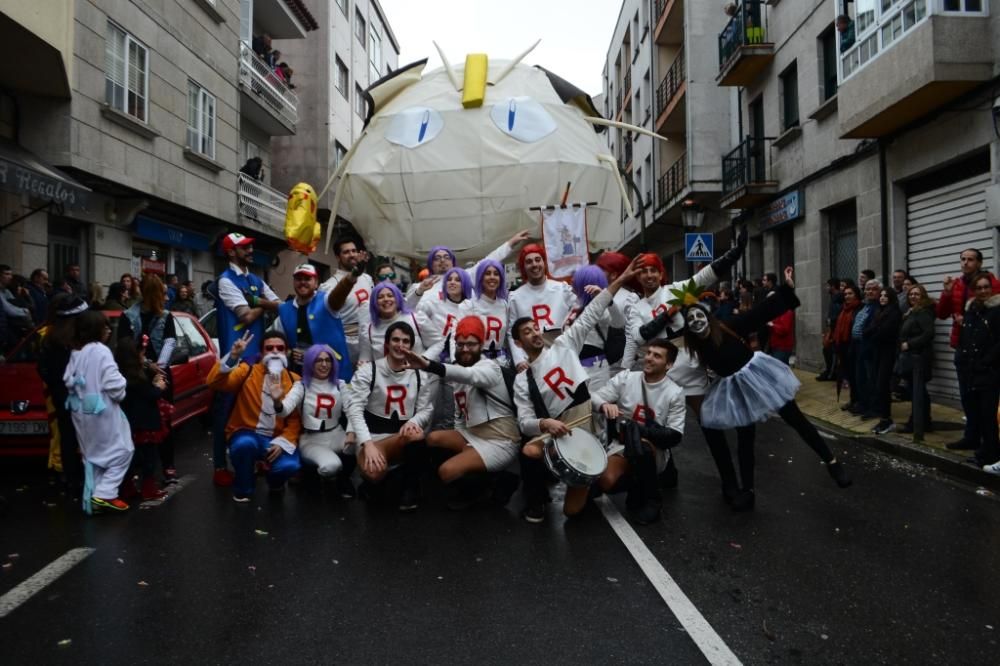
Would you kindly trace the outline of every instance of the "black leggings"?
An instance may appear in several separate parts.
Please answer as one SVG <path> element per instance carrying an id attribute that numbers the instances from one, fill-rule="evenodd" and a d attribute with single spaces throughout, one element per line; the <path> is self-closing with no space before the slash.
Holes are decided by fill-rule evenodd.
<path id="1" fill-rule="evenodd" d="M 833 454 L 817 430 L 803 414 L 795 401 L 791 400 L 778 410 L 779 415 L 825 463 L 834 459 Z M 724 491 L 738 488 L 736 476 L 724 431 L 702 427 L 702 430 L 718 470 Z M 755 450 L 755 424 L 736 428 L 737 434 L 737 453 L 743 490 L 750 490 L 754 488 Z"/>

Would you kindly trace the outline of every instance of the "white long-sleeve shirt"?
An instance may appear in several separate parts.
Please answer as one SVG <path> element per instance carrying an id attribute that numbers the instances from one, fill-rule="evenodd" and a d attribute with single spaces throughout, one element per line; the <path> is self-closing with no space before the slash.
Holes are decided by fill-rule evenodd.
<path id="1" fill-rule="evenodd" d="M 355 432 L 359 443 L 369 442 L 372 438 L 365 414 L 384 419 L 397 418 L 401 424 L 410 420 L 425 430 L 430 426 L 438 384 L 437 377 L 415 369 L 393 370 L 383 358 L 371 363 L 364 364 L 357 369 L 348 388 L 345 407 L 351 431 Z M 418 372 L 420 377 L 418 390 Z"/>
<path id="2" fill-rule="evenodd" d="M 641 424 L 653 422 L 681 433 L 685 431 L 686 403 L 682 388 L 666 376 L 658 382 L 645 382 L 644 373 L 640 371 L 626 371 L 618 374 L 593 394 L 591 400 L 595 409 L 599 409 L 603 404 L 610 403 L 617 405 L 624 416 Z"/>
<path id="3" fill-rule="evenodd" d="M 588 373 L 580 362 L 579 355 L 587 337 L 613 299 L 608 290 L 603 290 L 588 306 L 576 321 L 556 339 L 551 346 L 543 350 L 530 365 L 531 370 L 543 401 L 550 417 L 555 418 L 572 405 L 574 393 L 588 380 Z M 530 395 L 527 373 L 522 371 L 516 378 L 514 388 L 520 431 L 526 436 L 535 436 L 541 433 L 539 426 L 540 419 L 536 414 Z"/>
<path id="4" fill-rule="evenodd" d="M 484 324 L 486 335 L 483 344 L 484 351 L 491 350 L 504 351 L 508 338 L 508 328 L 510 322 L 508 318 L 508 304 L 506 300 L 500 299 L 492 299 L 482 295 L 470 301 L 471 305 L 469 309 L 471 314 L 478 315 Z"/>
<path id="5" fill-rule="evenodd" d="M 511 293 L 508 300 L 508 321 L 511 326 L 520 318 L 528 317 L 532 319 L 543 333 L 558 333 L 576 303 L 576 297 L 572 289 L 568 284 L 547 278 L 542 284 L 536 286 L 529 283 L 523 285 Z M 523 351 L 510 338 L 509 343 L 514 364 L 528 360 Z"/>
<path id="6" fill-rule="evenodd" d="M 440 281 L 422 294 L 417 293 L 417 290 L 420 285 L 420 280 L 413 283 L 407 291 L 406 296 L 406 302 L 411 309 L 415 309 L 421 304 L 426 301 L 441 300 L 443 297 L 440 291 Z M 469 268 L 465 269 L 474 282 L 479 265 L 484 261 L 490 259 L 502 264 L 512 251 L 512 247 L 509 242 L 505 242 L 500 246 Z"/>
<path id="7" fill-rule="evenodd" d="M 494 419 L 513 416 L 513 411 L 510 404 L 501 368 L 497 362 L 491 359 L 482 358 L 474 366 L 466 367 L 455 364 L 445 364 L 445 379 L 452 386 L 457 416 L 468 427 L 473 427 Z"/>
<path id="8" fill-rule="evenodd" d="M 438 361 L 444 353 L 444 360 L 450 362 L 454 357 L 454 338 L 452 334 L 459 320 L 471 311 L 471 299 L 466 299 L 458 303 L 446 298 L 435 300 L 423 300 L 418 307 L 418 312 L 426 318 L 427 324 L 421 331 L 423 340 L 426 344 L 427 357 Z M 447 341 L 448 348 L 444 349 Z"/>
<path id="9" fill-rule="evenodd" d="M 427 346 L 424 341 L 424 330 L 429 327 L 429 323 L 424 315 L 416 312 L 410 313 L 397 313 L 391 320 L 384 320 L 380 319 L 376 322 L 369 322 L 366 328 L 359 335 L 359 362 L 370 362 L 384 357 L 385 334 L 389 326 L 398 321 L 404 322 L 410 325 L 414 330 L 416 337 L 412 348 L 414 352 L 421 353 L 425 350 Z"/>
<path id="10" fill-rule="evenodd" d="M 345 335 L 353 337 L 365 329 L 370 320 L 369 301 L 374 285 L 372 277 L 366 273 L 362 273 L 357 279 L 355 284 L 340 310 L 340 316 L 345 329 Z M 340 281 L 348 275 L 349 271 L 338 269 L 333 275 L 320 286 L 319 291 L 325 295 L 334 290 Z"/>
<path id="11" fill-rule="evenodd" d="M 303 428 L 307 431 L 331 431 L 340 427 L 340 421 L 343 411 L 343 395 L 347 385 L 341 379 L 335 382 L 313 378 L 307 389 L 301 381 L 296 381 L 286 395 L 281 398 L 282 408 L 278 416 L 286 417 L 296 410 L 301 408 L 300 415 Z"/>
<path id="12" fill-rule="evenodd" d="M 672 306 L 667 302 L 674 298 L 670 289 L 680 289 L 690 280 L 681 280 L 658 288 L 650 297 L 641 297 L 633 304 L 629 311 L 627 333 L 633 338 L 635 351 L 631 357 L 627 355 L 623 358 L 622 367 L 628 370 L 632 367 L 640 350 L 644 347 L 646 342 L 640 334 L 640 328 L 651 321 L 662 312 L 670 310 Z M 669 321 L 665 329 L 656 334 L 653 339 L 660 339 L 669 337 L 670 331 L 678 332 L 682 330 L 684 326 L 683 314 L 678 310 Z M 693 279 L 698 286 L 707 286 L 715 283 L 718 279 L 711 266 L 707 266 L 697 273 Z M 674 340 L 675 344 L 683 345 L 683 341 Z"/>

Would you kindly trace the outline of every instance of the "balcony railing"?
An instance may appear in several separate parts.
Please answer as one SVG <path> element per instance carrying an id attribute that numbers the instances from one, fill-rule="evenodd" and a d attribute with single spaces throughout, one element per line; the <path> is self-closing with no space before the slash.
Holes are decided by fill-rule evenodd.
<path id="1" fill-rule="evenodd" d="M 277 76 L 271 68 L 253 52 L 247 44 L 241 43 L 239 74 L 240 84 L 255 97 L 267 108 L 293 126 L 297 123 L 298 117 L 297 112 L 298 98 Z"/>
<path id="2" fill-rule="evenodd" d="M 771 139 L 749 136 L 723 158 L 722 169 L 722 191 L 724 196 L 744 187 L 755 184 L 762 184 L 769 181 L 769 163 L 766 144 Z"/>
<path id="3" fill-rule="evenodd" d="M 732 58 L 736 57 L 741 47 L 768 43 L 767 28 L 767 8 L 764 0 L 743 0 L 737 8 L 735 13 L 718 37 L 718 44 L 720 71 L 726 68 Z"/>
<path id="4" fill-rule="evenodd" d="M 677 55 L 657 89 L 656 96 L 656 101 L 657 115 L 661 114 L 667 107 L 678 91 L 685 80 L 685 52 L 683 48 L 678 51 Z"/>
<path id="5" fill-rule="evenodd" d="M 283 230 L 284 224 L 288 196 L 274 189 L 240 171 L 238 175 L 238 207 L 240 215 L 272 229 Z"/>
<path id="6" fill-rule="evenodd" d="M 631 165 L 633 157 L 633 142 L 627 138 L 624 142 L 624 164 L 626 168 Z"/>
<path id="7" fill-rule="evenodd" d="M 660 176 L 657 182 L 657 203 L 656 208 L 658 209 L 666 205 L 688 186 L 688 174 L 686 154 L 684 154 L 672 164 L 668 170 Z"/>
<path id="8" fill-rule="evenodd" d="M 663 14 L 667 6 L 668 0 L 656 0 L 655 6 L 656 12 L 656 16 L 657 22 Z"/>
<path id="9" fill-rule="evenodd" d="M 623 80 L 622 90 L 628 93 L 631 91 L 631 68 L 625 74 Z"/>

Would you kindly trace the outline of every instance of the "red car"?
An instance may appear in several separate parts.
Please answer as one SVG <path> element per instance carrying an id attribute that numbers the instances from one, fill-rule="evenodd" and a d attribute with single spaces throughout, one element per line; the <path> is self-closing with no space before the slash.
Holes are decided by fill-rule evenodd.
<path id="1" fill-rule="evenodd" d="M 49 425 L 44 398 L 42 381 L 37 371 L 38 334 L 33 332 L 11 350 L 0 364 L 0 456 L 43 456 L 49 453 Z M 196 318 L 184 313 L 173 312 L 178 344 L 170 363 L 174 386 L 174 410 L 172 424 L 177 426 L 195 417 L 210 412 L 213 393 L 206 386 L 207 376 L 218 357 L 211 338 Z M 107 311 L 113 330 L 111 341 L 116 340 L 116 327 L 121 311 Z"/>

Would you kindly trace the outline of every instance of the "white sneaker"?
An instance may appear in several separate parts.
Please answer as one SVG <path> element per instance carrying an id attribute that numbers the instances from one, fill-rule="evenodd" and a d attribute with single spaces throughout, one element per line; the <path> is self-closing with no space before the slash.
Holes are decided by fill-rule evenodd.
<path id="1" fill-rule="evenodd" d="M 991 464 L 982 466 L 983 471 L 992 474 L 1000 476 L 1000 461 Z"/>

